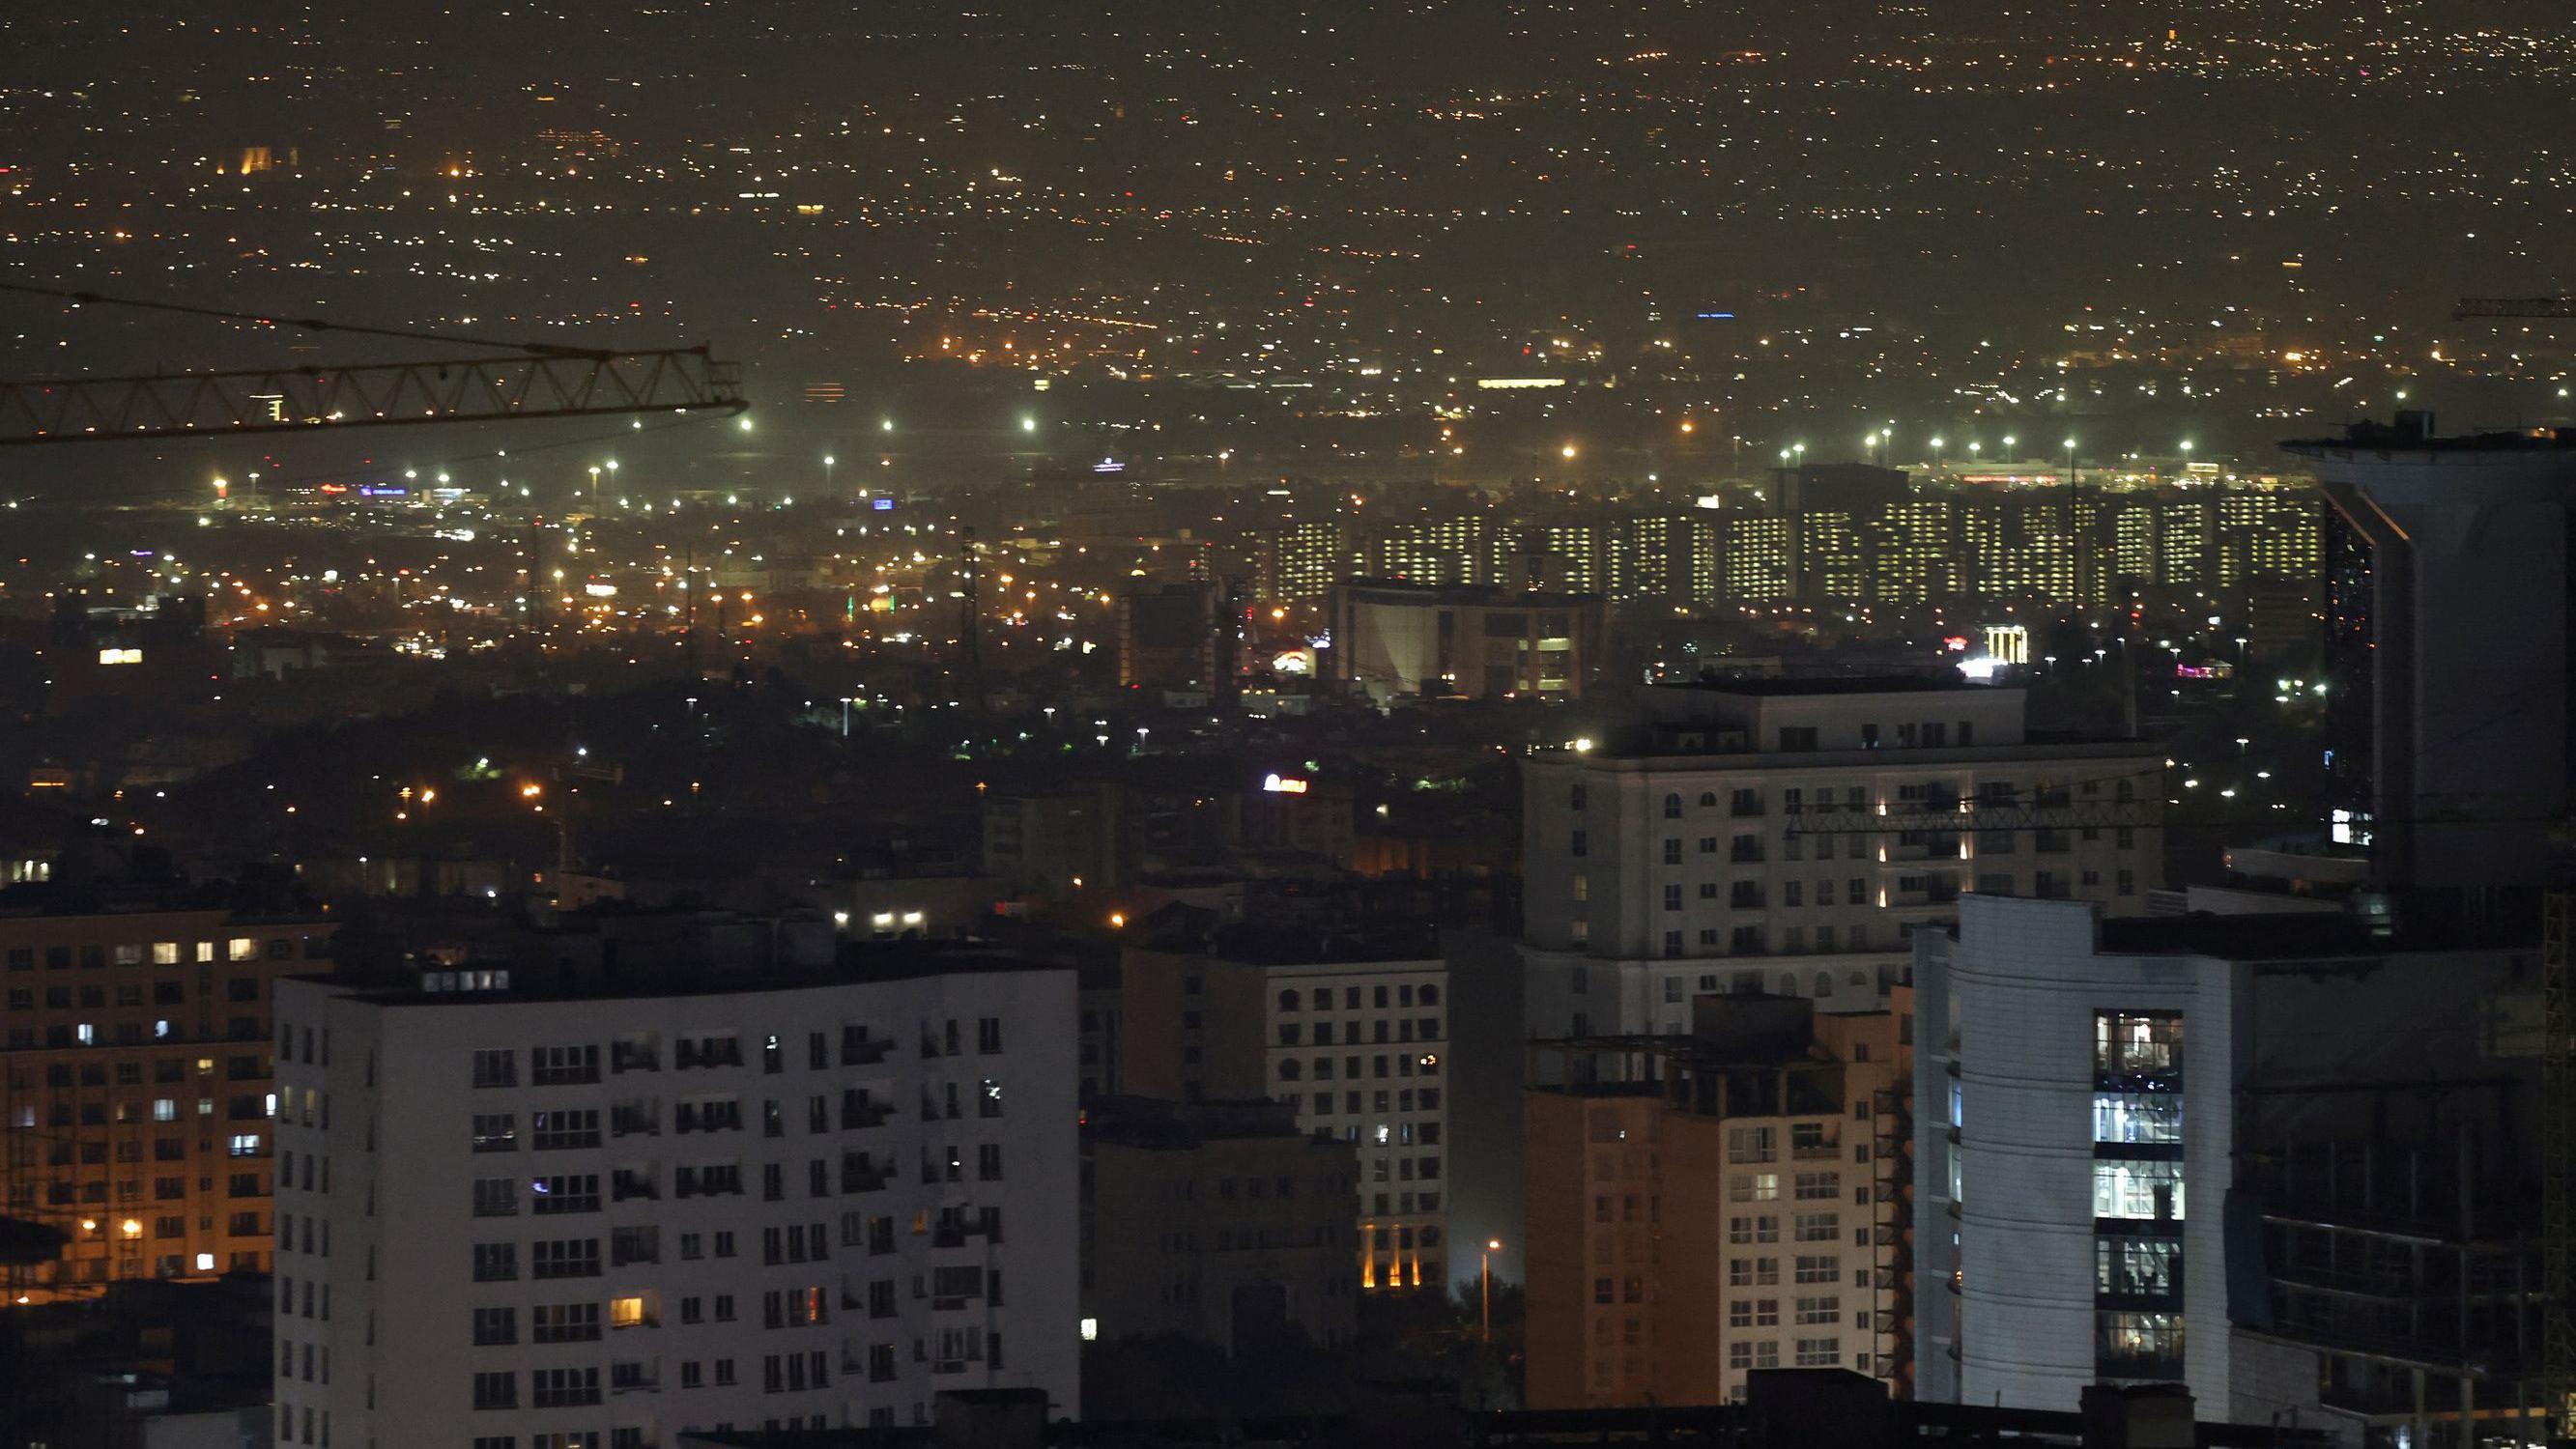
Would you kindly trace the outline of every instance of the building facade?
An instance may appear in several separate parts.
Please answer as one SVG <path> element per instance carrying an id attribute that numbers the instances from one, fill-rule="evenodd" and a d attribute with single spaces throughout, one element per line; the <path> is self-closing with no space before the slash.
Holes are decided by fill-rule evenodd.
<path id="1" fill-rule="evenodd" d="M 1818 1016 L 1810 999 L 1761 995 L 1700 996 L 1689 1036 L 1564 1042 L 1548 1049 L 1633 1058 L 1603 1071 L 1539 1071 L 1570 1085 L 1531 1088 L 1525 1103 L 1528 1404 L 1541 1410 L 1741 1402 L 1754 1371 L 1787 1367 L 1838 1368 L 1884 1380 L 1900 1398 L 1912 1385 L 1911 1000 L 1901 987 L 1888 1011 Z"/>
<path id="2" fill-rule="evenodd" d="M 2543 1080 L 2534 948 L 2420 943 L 2340 912 L 2109 919 L 2092 903 L 1970 898 L 1955 928 L 1918 938 L 1919 1051 L 1916 1055 L 1920 1394 L 1934 1400 L 2040 1409 L 2073 1407 L 2093 1382 L 2179 1381 L 2238 1420 L 2296 1419 L 2356 1446 L 2467 1445 L 2493 1435 L 2539 1437 L 2524 1421 L 2545 1413 L 2538 1316 L 2540 1131 L 2530 1108 Z"/>
<path id="3" fill-rule="evenodd" d="M 94 1292 L 110 1282 L 141 1278 L 210 1278 L 229 1271 L 265 1272 L 269 1263 L 273 993 L 279 977 L 325 966 L 336 926 L 319 918 L 239 916 L 226 910 L 48 911 L 0 917 L 0 961 L 6 1008 L 0 1017 L 0 1159 L 6 1214 L 60 1229 L 70 1240 L 60 1261 L 24 1271 L 13 1290 L 36 1300 Z"/>
<path id="4" fill-rule="evenodd" d="M 1122 1024 L 1127 1092 L 1182 1102 L 1268 1097 L 1289 1107 L 1300 1130 L 1350 1143 L 1357 1149 L 1357 1214 L 1352 1254 L 1363 1290 L 1444 1286 L 1451 1266 L 1447 1233 L 1447 965 L 1431 950 L 1238 930 L 1204 954 L 1132 949 L 1124 959 Z"/>
<path id="5" fill-rule="evenodd" d="M 1269 1101 L 1187 1104 L 1118 1097 L 1086 1111 L 1083 1145 L 1083 1333 L 1087 1340 L 1176 1333 L 1213 1343 L 1234 1355 L 1256 1354 L 1295 1335 L 1323 1348 L 1339 1346 L 1355 1333 L 1358 1290 L 1350 1269 L 1357 1210 L 1357 1147 L 1346 1139 L 1301 1131 L 1285 1105 Z"/>
<path id="6" fill-rule="evenodd" d="M 297 1445 L 528 1444 L 577 1449 L 668 1443 L 684 1429 L 924 1424 L 937 1391 L 1035 1387 L 1063 1417 L 1078 1417 L 1074 972 L 999 959 L 932 955 L 659 983 L 607 971 L 533 988 L 537 973 L 452 969 L 386 988 L 300 980 L 281 989 L 277 1257 L 277 1442 Z"/>
<path id="7" fill-rule="evenodd" d="M 1330 596 L 1332 678 L 1375 701 L 1415 695 L 1495 699 L 1519 695 L 1577 699 L 1602 661 L 1606 605 L 1598 594 L 1521 592 L 1488 586 L 1423 586 L 1384 580 L 1354 580 L 1333 586 Z"/>
<path id="8" fill-rule="evenodd" d="M 2162 751 L 2137 741 L 2035 742 L 2025 734 L 2021 691 L 1898 681 L 1783 680 L 1649 689 L 1647 722 L 1629 738 L 1539 754 L 1523 764 L 1524 945 L 1532 1029 L 1545 1036 L 1684 1032 L 1694 994 L 1753 989 L 1815 998 L 1824 1010 L 1872 1009 L 1907 969 L 1913 932 L 1953 918 L 1966 892 L 2089 900 L 2116 914 L 2143 913 L 2161 864 Z"/>

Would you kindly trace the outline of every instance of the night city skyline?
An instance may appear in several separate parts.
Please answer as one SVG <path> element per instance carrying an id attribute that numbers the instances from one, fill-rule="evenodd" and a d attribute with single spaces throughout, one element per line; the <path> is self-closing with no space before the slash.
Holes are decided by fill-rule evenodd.
<path id="1" fill-rule="evenodd" d="M 2575 34 L 2544 0 L 2009 3 L 1364 0 L 1344 5 L 304 4 L 146 3 L 0 12 L 0 1445 L 583 1449 L 1670 1443 L 2504 1449 L 2576 1443 L 2576 625 Z"/>

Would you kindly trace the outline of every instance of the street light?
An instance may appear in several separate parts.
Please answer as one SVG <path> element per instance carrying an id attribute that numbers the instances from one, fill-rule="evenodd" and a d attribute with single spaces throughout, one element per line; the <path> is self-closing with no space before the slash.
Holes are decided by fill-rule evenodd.
<path id="1" fill-rule="evenodd" d="M 821 459 L 824 470 L 826 483 L 826 494 L 829 495 L 831 491 L 832 472 L 836 461 L 834 455 L 826 453 Z"/>
<path id="2" fill-rule="evenodd" d="M 1573 460 L 1577 455 L 1577 446 L 1571 442 L 1563 445 L 1560 451 L 1561 457 L 1567 460 Z"/>
<path id="3" fill-rule="evenodd" d="M 1502 1244 L 1498 1238 L 1489 1238 L 1480 1254 L 1481 1307 L 1482 1337 L 1485 1343 L 1491 1344 L 1491 1291 L 1490 1258 L 1493 1253 L 1500 1251 Z"/>
<path id="4" fill-rule="evenodd" d="M 599 487 L 599 479 L 603 469 L 597 465 L 593 465 L 588 468 L 590 479 L 590 493 L 594 510 L 596 509 Z"/>

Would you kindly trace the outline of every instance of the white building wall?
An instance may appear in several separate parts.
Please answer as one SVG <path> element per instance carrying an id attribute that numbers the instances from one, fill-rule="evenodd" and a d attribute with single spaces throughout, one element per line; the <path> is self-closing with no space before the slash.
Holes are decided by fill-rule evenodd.
<path id="1" fill-rule="evenodd" d="M 460 995 L 371 998 L 304 981 L 281 986 L 279 1011 L 294 1048 L 281 1054 L 278 1441 L 359 1449 L 560 1433 L 599 1435 L 573 1445 L 668 1444 L 681 1428 L 924 1422 L 934 1392 L 959 1388 L 1040 1386 L 1062 1416 L 1078 1415 L 1076 1192 L 1074 978 L 1068 970 L 970 972 L 726 994 L 563 1000 Z M 562 1173 L 599 1178 L 598 1211 L 538 1214 L 529 1179 Z M 555 1045 L 597 1048 L 597 1083 L 536 1085 L 530 1052 Z M 598 1403 L 538 1408 L 532 1370 L 596 1369 Z M 600 1245 L 597 1276 L 537 1278 L 538 1241 L 589 1239 Z M 537 1308 L 591 1304 L 603 1324 L 596 1340 L 536 1343 Z M 538 1114 L 597 1112 L 599 1146 L 537 1150 Z M 764 1370 L 771 1356 L 820 1354 L 829 1383 L 771 1390 Z M 741 1194 L 677 1196 L 679 1168 L 739 1164 Z M 728 1099 L 741 1105 L 740 1129 L 678 1133 L 678 1107 Z M 811 1289 L 828 1322 L 767 1328 L 767 1296 Z M 681 1041 L 730 1037 L 741 1042 L 742 1065 L 678 1069 Z M 514 1373 L 516 1410 L 475 1410 L 475 1373 Z M 960 1209 L 971 1224 L 985 1205 L 1000 1207 L 1002 1234 L 939 1235 L 942 1209 Z M 615 1263 L 611 1244 L 619 1228 L 655 1229 L 657 1260 Z M 844 1191 L 842 1153 L 860 1151 L 891 1174 L 883 1187 Z M 477 1282 L 474 1244 L 513 1244 L 516 1276 Z M 842 1093 L 852 1087 L 893 1108 L 881 1124 L 843 1127 Z M 513 1215 L 475 1216 L 476 1179 L 514 1180 Z M 476 1345 L 475 1309 L 514 1309 L 515 1343 Z M 517 1085 L 475 1087 L 475 1052 L 509 1050 Z M 512 1149 L 475 1151 L 476 1117 L 514 1117 Z M 876 1063 L 841 1064 L 845 1024 L 890 1047 Z M 612 1071 L 613 1045 L 652 1043 L 657 1069 Z M 941 1269 L 976 1269 L 977 1294 L 934 1298 Z M 653 1183 L 655 1195 L 615 1199 L 612 1181 L 621 1168 Z M 611 1328 L 614 1301 L 641 1297 L 648 1324 Z M 616 1132 L 620 1105 L 651 1118 L 657 1132 Z M 1000 1051 L 979 1051 L 979 1022 L 997 1024 Z M 636 1387 L 612 1388 L 616 1364 L 632 1364 Z M 822 1067 L 808 1053 L 814 1032 L 825 1036 Z M 813 1098 L 823 1098 L 825 1131 L 813 1131 Z M 769 1101 L 780 1104 L 777 1136 L 765 1128 Z"/>
<path id="2" fill-rule="evenodd" d="M 1454 1147 L 1449 1134 L 1450 1008 L 1446 962 L 1435 960 L 1271 966 L 1264 969 L 1266 1077 L 1274 1098 L 1294 1104 L 1299 1128 L 1350 1140 L 1357 1149 L 1361 1275 L 1364 1286 L 1436 1286 L 1455 1276 L 1457 1264 L 1447 1233 Z M 1318 1028 L 1330 1028 L 1330 1043 L 1318 1042 Z"/>
<path id="3" fill-rule="evenodd" d="M 1591 1032 L 1664 1031 L 1694 990 L 1735 989 L 1757 973 L 1763 989 L 1816 997 L 1824 1010 L 1874 1010 L 1911 965 L 1910 932 L 1956 917 L 1956 895 L 1985 887 L 2098 902 L 2110 914 L 2142 914 L 2161 875 L 2161 754 L 2127 741 L 2104 745 L 1625 758 L 1566 751 L 1524 764 L 1524 957 L 1531 970 L 1530 1027 L 1539 1036 L 1570 1034 L 1579 1010 Z M 1923 792 L 1962 802 L 1953 841 L 1905 843 L 1900 832 L 1867 824 L 1919 810 Z M 2009 843 L 1981 831 L 1978 791 L 2004 786 L 2020 809 Z M 2043 785 L 2065 789 L 2064 811 L 2028 815 Z M 2107 824 L 2125 794 L 2140 825 Z M 2035 820 L 2055 820 L 2046 853 Z"/>
<path id="4" fill-rule="evenodd" d="M 2228 962 L 2193 956 L 2095 955 L 2095 905 L 1971 896 L 1962 901 L 1956 941 L 1928 940 L 1918 958 L 1917 1132 L 1919 1391 L 1928 1399 L 2072 1411 L 2097 1375 L 2093 1101 L 2095 1017 L 2100 1010 L 2179 1012 L 2183 1019 L 2183 1223 L 2185 1378 L 2202 1403 L 2230 1401 L 2223 1222 L 2230 1187 L 2238 969 Z"/>

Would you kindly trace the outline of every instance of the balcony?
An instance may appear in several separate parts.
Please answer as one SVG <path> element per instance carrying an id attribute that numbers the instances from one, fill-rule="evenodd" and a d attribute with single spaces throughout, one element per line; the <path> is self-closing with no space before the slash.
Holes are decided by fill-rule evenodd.
<path id="1" fill-rule="evenodd" d="M 874 1163 L 863 1156 L 845 1157 L 841 1169 L 839 1190 L 843 1193 L 858 1193 L 884 1190 L 891 1184 L 893 1176 L 891 1169 Z"/>
<path id="2" fill-rule="evenodd" d="M 744 1059 L 740 1042 L 734 1038 L 683 1041 L 678 1045 L 675 1057 L 675 1069 L 684 1070 L 743 1066 Z"/>
<path id="3" fill-rule="evenodd" d="M 840 1047 L 840 1064 L 844 1066 L 873 1066 L 883 1063 L 891 1053 L 893 1046 L 891 1039 L 871 1040 L 861 1028 L 844 1028 Z"/>
<path id="4" fill-rule="evenodd" d="M 620 1042 L 612 1044 L 610 1064 L 612 1073 L 639 1071 L 656 1071 L 660 1069 L 658 1048 L 650 1043 L 636 1043 Z"/>
<path id="5" fill-rule="evenodd" d="M 649 1175 L 621 1171 L 613 1174 L 611 1182 L 611 1201 L 623 1201 L 631 1199 L 658 1199 L 660 1195 L 658 1188 Z"/>
<path id="6" fill-rule="evenodd" d="M 641 1362 L 614 1362 L 611 1367 L 609 1387 L 612 1393 L 644 1392 L 657 1390 L 659 1386 L 658 1370 L 655 1365 Z"/>
<path id="7" fill-rule="evenodd" d="M 645 1135 L 660 1135 L 659 1111 L 651 1107 L 639 1105 L 622 1105 L 611 1108 L 611 1133 L 616 1136 Z"/>
<path id="8" fill-rule="evenodd" d="M 840 1117 L 840 1128 L 845 1131 L 870 1129 L 884 1126 L 894 1114 L 891 1104 L 875 1100 L 862 1093 L 845 1094 Z"/>

